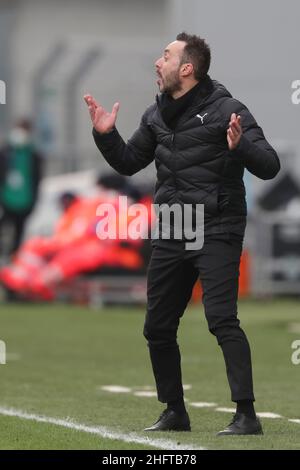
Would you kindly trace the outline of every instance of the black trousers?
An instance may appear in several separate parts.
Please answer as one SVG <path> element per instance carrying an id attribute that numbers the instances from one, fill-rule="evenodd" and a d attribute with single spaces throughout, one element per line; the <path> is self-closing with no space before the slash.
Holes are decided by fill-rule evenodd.
<path id="1" fill-rule="evenodd" d="M 148 269 L 148 296 L 147 311 L 144 329 L 144 335 L 147 340 L 157 389 L 158 399 L 164 403 L 180 399 L 183 395 L 180 351 L 177 342 L 177 332 L 180 320 L 190 299 L 195 282 L 199 276 L 202 284 L 204 308 L 209 330 L 215 336 L 223 352 L 232 401 L 246 400 L 254 400 L 251 358 L 249 343 L 237 317 L 237 302 L 239 269 L 243 240 L 241 236 L 230 234 L 222 234 L 217 236 L 210 236 L 205 238 L 204 246 L 200 250 L 186 251 L 184 242 L 176 240 L 156 240 L 152 242 L 153 250 Z"/>
<path id="2" fill-rule="evenodd" d="M 29 215 L 28 211 L 24 213 L 5 211 L 4 212 L 0 220 L 0 255 L 7 254 L 12 254 L 17 251 L 20 246 L 22 241 L 25 228 L 26 221 Z M 3 239 L 5 230 L 7 230 L 7 225 L 12 230 L 12 234 L 9 245 L 5 251 L 3 244 Z"/>

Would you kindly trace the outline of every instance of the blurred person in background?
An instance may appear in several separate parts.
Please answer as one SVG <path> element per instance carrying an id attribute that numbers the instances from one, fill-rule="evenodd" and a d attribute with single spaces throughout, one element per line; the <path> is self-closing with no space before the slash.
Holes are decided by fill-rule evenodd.
<path id="1" fill-rule="evenodd" d="M 42 174 L 42 156 L 35 150 L 32 138 L 32 123 L 27 119 L 18 119 L 15 124 L 9 135 L 8 140 L 4 147 L 0 149 L 0 209 L 1 213 L 0 218 L 0 255 L 12 254 L 19 248 L 24 232 L 26 220 L 33 210 L 38 197 L 38 189 Z M 3 253 L 4 247 L 5 230 L 13 231 L 8 248 L 8 253 Z"/>
<path id="2" fill-rule="evenodd" d="M 216 336 L 224 356 L 232 400 L 238 405 L 232 422 L 217 435 L 263 434 L 262 428 L 254 409 L 254 399 L 250 346 L 237 316 L 238 277 L 247 214 L 243 176 L 245 168 L 260 179 L 273 179 L 281 168 L 277 153 L 266 140 L 262 130 L 246 106 L 234 98 L 223 85 L 208 76 L 211 58 L 210 49 L 206 42 L 198 36 L 181 33 L 165 49 L 162 56 L 156 61 L 157 83 L 161 93 L 143 115 L 139 127 L 126 144 L 115 127 L 119 103 L 115 103 L 111 112 L 106 111 L 91 95 L 85 95 L 93 127 L 93 135 L 96 145 L 110 165 L 121 174 L 132 175 L 144 168 L 155 159 L 157 177 L 155 203 L 164 206 L 192 204 L 195 214 L 198 204 L 204 204 L 204 246 L 200 249 L 188 250 L 185 246 L 186 238 L 175 239 L 170 222 L 169 239 L 164 239 L 164 225 L 159 225 L 160 235 L 152 243 L 153 249 L 148 271 L 148 299 L 144 335 L 147 338 L 159 402 L 167 403 L 167 407 L 156 422 L 145 431 L 190 431 L 190 420 L 184 404 L 180 353 L 177 341 L 177 332 L 180 320 L 190 299 L 194 284 L 199 276 L 202 284 L 204 309 L 210 332 Z"/>
<path id="3" fill-rule="evenodd" d="M 102 220 L 97 215 L 97 208 L 102 204 L 110 204 L 115 210 L 121 225 L 130 222 L 126 214 L 120 214 L 119 207 L 119 195 L 125 195 L 129 197 L 128 204 L 141 200 L 151 208 L 151 200 L 144 196 L 138 188 L 121 175 L 109 173 L 99 176 L 96 182 L 99 191 L 98 195 L 91 197 L 78 196 L 69 192 L 63 193 L 58 200 L 63 213 L 57 223 L 52 237 L 35 237 L 26 241 L 16 253 L 10 265 L 3 267 L 0 271 L 0 280 L 9 293 L 14 293 L 30 299 L 53 300 L 56 294 L 57 287 L 63 282 L 71 279 L 78 274 L 98 270 L 103 267 L 123 268 L 131 270 L 140 269 L 143 265 L 143 258 L 139 250 L 144 242 L 143 238 L 127 240 L 111 239 L 100 240 L 97 235 L 97 224 Z M 143 221 L 147 229 L 148 219 Z"/>

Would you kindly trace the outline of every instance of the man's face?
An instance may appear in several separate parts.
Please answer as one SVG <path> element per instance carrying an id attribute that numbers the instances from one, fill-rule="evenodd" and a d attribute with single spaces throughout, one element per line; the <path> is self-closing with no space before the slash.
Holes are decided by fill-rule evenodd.
<path id="1" fill-rule="evenodd" d="M 156 72 L 158 76 L 157 82 L 160 92 L 167 92 L 168 94 L 172 94 L 177 91 L 181 90 L 180 64 L 183 52 L 185 46 L 185 42 L 176 40 L 168 45 L 164 51 L 163 55 L 155 62 Z"/>

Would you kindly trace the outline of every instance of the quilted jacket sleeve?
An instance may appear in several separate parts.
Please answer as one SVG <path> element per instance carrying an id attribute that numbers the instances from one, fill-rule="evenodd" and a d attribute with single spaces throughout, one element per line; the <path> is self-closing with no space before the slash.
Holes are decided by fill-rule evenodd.
<path id="1" fill-rule="evenodd" d="M 143 115 L 139 128 L 134 133 L 126 144 L 115 127 L 109 134 L 100 134 L 93 127 L 93 135 L 96 145 L 108 163 L 113 168 L 119 173 L 125 175 L 133 175 L 150 164 L 153 160 L 156 147 L 156 140 L 153 132 L 148 123 L 148 118 L 150 111 L 149 107 Z"/>
<path id="2" fill-rule="evenodd" d="M 236 100 L 237 105 L 230 110 L 241 116 L 241 122 L 243 133 L 237 147 L 231 152 L 232 156 L 241 159 L 246 169 L 254 175 L 261 179 L 265 180 L 274 178 L 280 170 L 280 162 L 276 152 L 266 139 L 262 130 L 257 123 L 255 119 L 246 106 Z M 229 125 L 230 112 L 227 116 Z"/>

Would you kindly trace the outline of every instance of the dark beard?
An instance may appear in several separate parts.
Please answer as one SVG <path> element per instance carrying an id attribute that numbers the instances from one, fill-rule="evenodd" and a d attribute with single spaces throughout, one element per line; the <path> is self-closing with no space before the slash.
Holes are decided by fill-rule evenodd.
<path id="1" fill-rule="evenodd" d="M 174 71 L 169 75 L 167 79 L 168 83 L 165 86 L 163 91 L 169 95 L 171 95 L 176 92 L 181 90 L 181 84 L 179 78 L 179 71 Z"/>
<path id="2" fill-rule="evenodd" d="M 179 98 L 175 99 L 170 95 L 166 92 L 162 93 L 160 98 L 158 101 L 158 105 L 163 119 L 165 123 L 170 129 L 174 129 L 176 126 L 178 121 L 182 115 L 192 103 L 195 97 L 199 92 L 199 88 L 203 85 L 199 83 L 196 85 L 186 93 Z"/>

